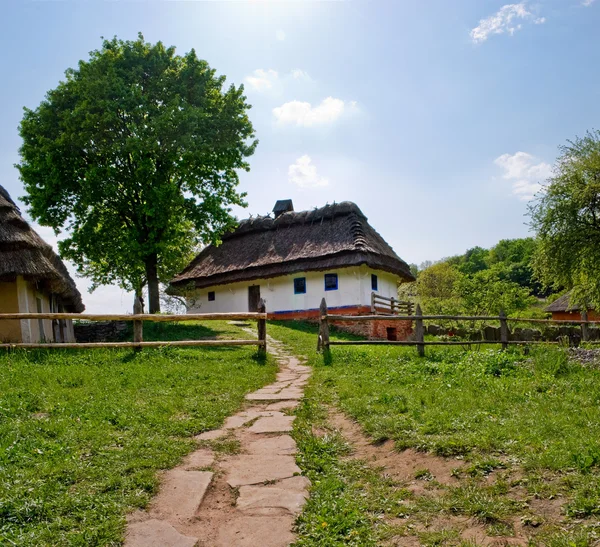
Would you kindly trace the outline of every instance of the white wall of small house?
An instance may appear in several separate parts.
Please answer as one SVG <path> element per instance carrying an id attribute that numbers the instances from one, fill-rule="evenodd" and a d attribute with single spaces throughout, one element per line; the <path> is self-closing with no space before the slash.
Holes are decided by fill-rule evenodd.
<path id="1" fill-rule="evenodd" d="M 390 298 L 397 298 L 397 285 L 401 278 L 392 274 L 363 266 L 357 267 L 340 268 L 317 272 L 305 272 L 265 279 L 220 285 L 199 289 L 190 300 L 190 307 L 187 313 L 220 313 L 248 311 L 248 286 L 259 285 L 261 297 L 265 300 L 268 313 L 318 309 L 324 296 L 329 308 L 349 306 L 371 306 L 371 274 L 377 275 L 378 281 L 377 294 Z M 325 274 L 338 273 L 338 289 L 325 291 Z M 306 277 L 306 294 L 294 294 L 294 278 Z M 215 292 L 215 301 L 208 301 L 208 292 Z"/>

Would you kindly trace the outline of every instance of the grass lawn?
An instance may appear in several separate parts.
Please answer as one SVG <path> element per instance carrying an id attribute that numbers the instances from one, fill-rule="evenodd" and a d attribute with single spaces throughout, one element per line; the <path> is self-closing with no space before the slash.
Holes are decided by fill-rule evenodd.
<path id="1" fill-rule="evenodd" d="M 314 493 L 298 523 L 300 535 L 299 545 L 382 545 L 392 536 L 417 536 L 423 545 L 464 545 L 452 521 L 454 517 L 474 518 L 490 536 L 511 536 L 517 521 L 535 545 L 578 546 L 593 545 L 600 535 L 600 370 L 570 362 L 564 349 L 536 346 L 528 356 L 516 347 L 504 353 L 494 349 L 426 348 L 427 358 L 419 359 L 414 348 L 376 346 L 332 347 L 330 364 L 324 364 L 323 357 L 315 353 L 316 328 L 302 323 L 269 324 L 269 335 L 287 342 L 296 353 L 305 355 L 316 368 L 294 431 L 301 450 L 299 460 L 314 484 Z M 397 450 L 411 448 L 441 456 L 457 458 L 457 484 L 451 486 L 428 483 L 425 495 L 415 495 L 361 462 L 345 458 L 349 449 L 342 438 L 327 427 L 326 408 L 336 406 L 360 424 L 375 443 L 392 438 Z M 556 519 L 537 514 L 537 505 L 546 502 L 561 506 Z M 427 523 L 443 514 L 446 528 L 427 532 Z M 426 468 L 419 473 L 426 480 L 428 476 Z"/>
<path id="2" fill-rule="evenodd" d="M 255 359 L 255 347 L 177 348 L 146 349 L 138 353 L 127 350 L 48 350 L 0 352 L 0 545 L 119 545 L 122 541 L 126 512 L 137 507 L 144 507 L 157 489 L 157 470 L 173 467 L 195 446 L 193 435 L 217 427 L 241 405 L 245 394 L 274 380 L 276 367 L 273 361 L 261 362 Z M 145 339 L 171 340 L 204 337 L 244 338 L 249 336 L 225 322 L 191 325 L 161 324 L 145 326 Z"/>

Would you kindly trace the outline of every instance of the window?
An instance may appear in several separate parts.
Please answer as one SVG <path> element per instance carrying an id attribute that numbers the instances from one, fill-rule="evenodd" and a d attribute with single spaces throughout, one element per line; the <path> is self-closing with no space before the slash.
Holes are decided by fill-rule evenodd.
<path id="1" fill-rule="evenodd" d="M 377 291 L 378 289 L 378 278 L 376 274 L 372 274 L 371 277 L 371 286 L 373 291 Z"/>
<path id="2" fill-rule="evenodd" d="M 334 273 L 332 274 L 325 274 L 324 278 L 325 284 L 325 291 L 337 290 L 338 288 L 338 274 Z"/>
<path id="3" fill-rule="evenodd" d="M 215 301 L 216 297 L 215 296 L 215 291 L 211 291 L 209 292 L 208 293 L 208 301 Z"/>
<path id="4" fill-rule="evenodd" d="M 300 278 L 295 278 L 294 281 L 294 294 L 305 294 L 306 292 L 306 280 L 305 276 Z"/>

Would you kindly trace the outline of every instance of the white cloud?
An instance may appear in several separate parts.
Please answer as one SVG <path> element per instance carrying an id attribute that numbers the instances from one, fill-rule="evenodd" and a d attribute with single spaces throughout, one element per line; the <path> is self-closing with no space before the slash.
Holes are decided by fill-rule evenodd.
<path id="1" fill-rule="evenodd" d="M 327 186 L 329 183 L 328 179 L 318 175 L 316 166 L 312 163 L 312 159 L 308 155 L 304 155 L 297 159 L 295 163 L 289 166 L 288 173 L 289 181 L 301 188 L 314 188 Z"/>
<path id="2" fill-rule="evenodd" d="M 310 81 L 312 80 L 308 73 L 307 72 L 300 69 L 292 69 L 291 74 L 292 78 L 298 80 L 306 80 Z"/>
<path id="3" fill-rule="evenodd" d="M 282 30 L 277 30 L 275 34 L 277 40 L 280 41 L 284 41 L 286 38 L 286 33 Z"/>
<path id="4" fill-rule="evenodd" d="M 581 2 L 583 6 L 588 7 L 592 5 L 595 1 L 596 0 L 582 0 L 582 2 Z"/>
<path id="5" fill-rule="evenodd" d="M 247 86 L 259 92 L 269 92 L 279 94 L 283 92 L 283 87 L 293 81 L 300 83 L 315 83 L 306 71 L 299 69 L 294 69 L 287 73 L 280 74 L 275 69 L 264 69 L 260 68 L 253 71 L 251 75 L 247 76 L 244 80 Z"/>
<path id="6" fill-rule="evenodd" d="M 281 124 L 292 124 L 307 127 L 332 123 L 339 119 L 346 111 L 356 109 L 356 103 L 353 101 L 347 105 L 343 100 L 331 97 L 327 97 L 318 105 L 314 107 L 309 102 L 291 101 L 286 103 L 279 107 L 273 109 L 273 113 L 277 120 Z"/>
<path id="7" fill-rule="evenodd" d="M 545 17 L 536 17 L 528 8 L 525 2 L 517 4 L 509 4 L 505 5 L 496 13 L 480 21 L 478 26 L 472 29 L 470 34 L 472 41 L 476 44 L 483 43 L 491 36 L 505 33 L 512 36 L 515 32 L 521 29 L 524 22 L 532 22 L 535 24 L 542 24 L 546 22 Z"/>
<path id="8" fill-rule="evenodd" d="M 245 81 L 249 86 L 258 91 L 264 91 L 272 89 L 279 77 L 278 72 L 271 69 L 263 70 L 265 69 L 256 69 L 251 76 L 246 76 Z"/>
<path id="9" fill-rule="evenodd" d="M 552 175 L 552 166 L 525 152 L 517 152 L 515 155 L 505 154 L 497 158 L 494 163 L 504 170 L 503 178 L 512 181 L 512 193 L 520 199 L 526 201 L 532 199 L 537 192 L 541 189 L 541 184 Z"/>

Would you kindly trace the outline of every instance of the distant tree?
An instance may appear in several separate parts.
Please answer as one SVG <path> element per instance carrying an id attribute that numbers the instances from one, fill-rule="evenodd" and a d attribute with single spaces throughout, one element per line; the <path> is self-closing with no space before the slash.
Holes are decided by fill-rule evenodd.
<path id="1" fill-rule="evenodd" d="M 577 303 L 585 305 L 586 300 L 596 306 L 600 307 L 600 131 L 590 131 L 582 138 L 577 138 L 560 149 L 562 153 L 555 166 L 554 173 L 538 198 L 530 207 L 531 224 L 537 234 L 537 245 L 533 262 L 534 270 L 544 285 L 556 289 L 574 287 L 573 296 Z"/>
<path id="2" fill-rule="evenodd" d="M 487 260 L 489 267 L 498 273 L 501 279 L 510 281 L 516 283 L 521 286 L 530 289 L 533 295 L 540 297 L 548 296 L 550 291 L 544 288 L 540 282 L 535 278 L 532 262 L 536 247 L 536 242 L 534 238 L 520 238 L 518 239 L 508 239 L 502 240 L 490 249 Z"/>
<path id="3" fill-rule="evenodd" d="M 489 251 L 480 247 L 475 247 L 466 251 L 466 253 L 457 260 L 458 269 L 464 274 L 471 275 L 488 268 L 487 260 Z"/>
<path id="4" fill-rule="evenodd" d="M 189 258 L 198 242 L 216 242 L 221 232 L 233 226 L 230 205 L 244 205 L 244 194 L 238 193 L 238 169 L 249 170 L 246 160 L 253 153 L 257 144 L 242 86 L 224 89 L 225 77 L 217 75 L 193 50 L 182 56 L 176 55 L 173 47 L 166 48 L 161 42 L 149 45 L 140 34 L 136 41 L 107 40 L 75 69 L 67 70 L 66 77 L 35 110 L 26 109 L 20 128 L 22 139 L 20 173 L 28 195 L 24 198 L 34 219 L 56 231 L 67 230 L 67 237 L 59 243 L 61 255 L 76 262 L 80 273 L 91 278 L 95 286 L 117 282 L 123 288 L 141 294 L 141 287 L 148 285 L 150 313 L 160 312 L 159 280 L 167 281 Z"/>
<path id="5" fill-rule="evenodd" d="M 535 300 L 530 295 L 530 291 L 513 282 L 500 279 L 498 273 L 492 270 L 482 270 L 470 276 L 463 276 L 457 282 L 455 287 L 456 295 L 461 301 L 462 306 L 467 313 L 475 315 L 490 314 L 496 315 L 502 310 L 508 314 L 527 309 Z"/>
<path id="6" fill-rule="evenodd" d="M 461 275 L 456 268 L 446 262 L 441 262 L 431 266 L 420 272 L 417 282 L 418 293 L 425 298 L 451 298 L 454 294 L 455 285 Z"/>

